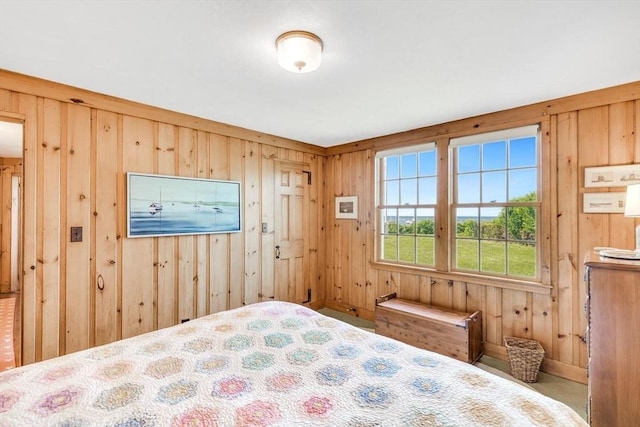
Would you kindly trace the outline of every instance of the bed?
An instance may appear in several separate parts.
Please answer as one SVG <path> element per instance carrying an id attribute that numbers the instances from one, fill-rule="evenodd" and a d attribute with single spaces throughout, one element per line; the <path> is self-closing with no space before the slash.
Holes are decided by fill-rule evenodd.
<path id="1" fill-rule="evenodd" d="M 573 410 L 528 388 L 485 372 L 473 366 L 362 330 L 299 305 L 282 302 L 263 302 L 207 316 L 165 329 L 0 373 L 0 426 L 355 426 L 505 426 L 509 425 L 568 426 L 587 425 Z"/>

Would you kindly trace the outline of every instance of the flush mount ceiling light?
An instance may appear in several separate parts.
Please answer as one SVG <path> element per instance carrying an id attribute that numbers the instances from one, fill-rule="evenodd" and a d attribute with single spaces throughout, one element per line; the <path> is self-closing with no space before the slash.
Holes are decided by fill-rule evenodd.
<path id="1" fill-rule="evenodd" d="M 311 72 L 317 69 L 321 62 L 321 55 L 323 48 L 322 40 L 314 34 L 306 31 L 295 30 L 287 32 L 282 34 L 277 38 L 276 43 L 279 64 L 285 69 L 292 72 L 301 73 Z"/>

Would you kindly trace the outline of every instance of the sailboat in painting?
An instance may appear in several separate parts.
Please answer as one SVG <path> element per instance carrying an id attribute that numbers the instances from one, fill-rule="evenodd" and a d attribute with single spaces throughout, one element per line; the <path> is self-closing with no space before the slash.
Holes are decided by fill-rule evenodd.
<path id="1" fill-rule="evenodd" d="M 154 215 L 163 210 L 163 207 L 161 203 L 159 202 L 152 202 L 149 206 L 149 213 L 152 215 Z"/>

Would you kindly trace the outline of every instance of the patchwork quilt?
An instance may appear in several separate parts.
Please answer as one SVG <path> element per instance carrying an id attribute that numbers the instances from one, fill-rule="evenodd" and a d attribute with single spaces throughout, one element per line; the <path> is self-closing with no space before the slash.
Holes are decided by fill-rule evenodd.
<path id="1" fill-rule="evenodd" d="M 301 306 L 283 302 L 265 302 L 215 314 L 151 333 L 0 373 L 0 426 L 440 426 L 582 426 L 586 424 L 573 410 L 528 388 L 490 374 L 470 365 L 359 329 Z"/>

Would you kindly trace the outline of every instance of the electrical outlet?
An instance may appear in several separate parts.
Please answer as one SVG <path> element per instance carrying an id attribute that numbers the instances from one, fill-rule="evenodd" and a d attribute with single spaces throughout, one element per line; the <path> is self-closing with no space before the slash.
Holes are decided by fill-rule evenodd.
<path id="1" fill-rule="evenodd" d="M 73 242 L 82 242 L 82 227 L 71 227 L 71 232 L 70 241 Z"/>

